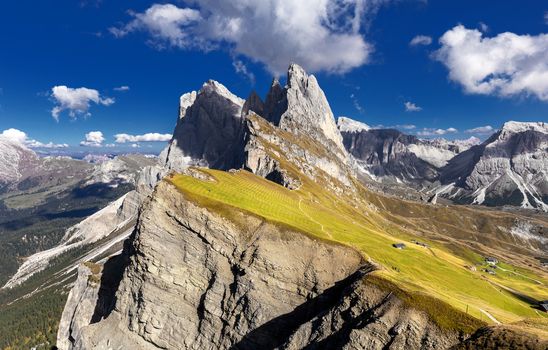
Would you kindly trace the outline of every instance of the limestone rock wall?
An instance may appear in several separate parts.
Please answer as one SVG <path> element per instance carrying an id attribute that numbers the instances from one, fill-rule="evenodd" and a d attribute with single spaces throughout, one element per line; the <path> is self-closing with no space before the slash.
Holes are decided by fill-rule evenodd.
<path id="1" fill-rule="evenodd" d="M 402 349 L 414 344 L 426 349 L 446 348 L 457 341 L 456 335 L 442 332 L 422 313 L 406 308 L 392 295 L 364 282 L 364 278 L 372 269 L 355 250 L 341 245 L 331 244 L 311 238 L 304 234 L 285 230 L 252 216 L 240 216 L 236 224 L 189 201 L 168 182 L 159 183 L 153 195 L 143 206 L 137 227 L 122 256 L 106 263 L 102 271 L 100 287 L 89 283 L 88 273 L 83 268 L 65 309 L 58 341 L 60 349 L 229 349 L 272 349 L 277 348 L 298 349 L 307 347 L 383 348 Z"/>

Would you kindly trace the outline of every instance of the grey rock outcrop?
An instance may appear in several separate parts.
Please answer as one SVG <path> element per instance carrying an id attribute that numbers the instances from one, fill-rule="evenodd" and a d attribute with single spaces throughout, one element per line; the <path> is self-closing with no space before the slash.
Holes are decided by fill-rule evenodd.
<path id="1" fill-rule="evenodd" d="M 339 154 L 327 147 L 318 140 L 306 135 L 285 131 L 269 123 L 258 115 L 251 113 L 246 118 L 247 139 L 246 140 L 244 168 L 254 173 L 292 189 L 300 187 L 300 174 L 304 174 L 310 178 L 325 184 L 334 191 L 353 190 L 351 178 L 354 174 L 348 163 L 348 157 L 341 159 Z"/>
<path id="2" fill-rule="evenodd" d="M 170 144 L 160 155 L 162 165 L 169 170 L 181 171 L 190 165 L 197 165 L 226 170 L 239 167 L 242 163 L 244 135 L 244 123 L 241 113 L 245 101 L 234 95 L 225 87 L 216 81 L 210 80 L 203 85 L 199 92 L 193 92 L 185 94 L 181 97 L 179 118 Z"/>
<path id="3" fill-rule="evenodd" d="M 341 135 L 337 128 L 336 122 L 328 102 L 315 77 L 306 73 L 299 65 L 291 64 L 288 71 L 286 87 L 282 89 L 278 81 L 274 81 L 267 96 L 264 115 L 266 119 L 283 130 L 299 135 L 306 135 L 322 143 L 335 154 L 342 159 L 346 159 L 347 153 L 343 145 Z"/>
<path id="4" fill-rule="evenodd" d="M 143 349 L 246 349 L 271 348 L 299 349 L 308 346 L 319 348 L 381 348 L 402 349 L 414 345 L 426 349 L 444 349 L 458 342 L 457 334 L 442 331 L 423 314 L 404 305 L 391 293 L 367 283 L 367 274 L 373 268 L 365 263 L 360 254 L 350 248 L 313 239 L 301 233 L 284 230 L 255 217 L 248 216 L 244 225 L 236 225 L 216 214 L 189 201 L 168 182 L 162 181 L 151 198 L 143 207 L 136 230 L 121 259 L 126 265 L 116 293 L 89 282 L 89 272 L 83 270 L 66 306 L 60 327 L 58 343 L 61 349 L 113 349 L 120 348 Z M 91 279 L 104 281 L 107 277 L 120 273 L 118 264 L 115 274 L 105 266 L 101 275 Z M 118 284 L 110 280 L 104 287 Z"/>

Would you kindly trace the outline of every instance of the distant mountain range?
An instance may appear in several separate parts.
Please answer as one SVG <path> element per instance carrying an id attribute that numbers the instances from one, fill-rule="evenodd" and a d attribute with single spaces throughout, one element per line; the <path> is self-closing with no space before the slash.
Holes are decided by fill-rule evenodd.
<path id="1" fill-rule="evenodd" d="M 436 203 L 439 197 L 461 204 L 481 204 L 489 206 L 499 206 L 508 205 L 548 211 L 548 124 L 541 122 L 508 122 L 484 142 L 480 144 L 478 139 L 474 138 L 452 141 L 440 139 L 430 140 L 422 139 L 391 129 L 371 129 L 366 125 L 347 118 L 339 118 L 338 125 L 344 140 L 345 147 L 356 160 L 357 168 L 372 181 L 388 183 L 393 182 L 405 185 L 424 194 L 431 202 Z"/>

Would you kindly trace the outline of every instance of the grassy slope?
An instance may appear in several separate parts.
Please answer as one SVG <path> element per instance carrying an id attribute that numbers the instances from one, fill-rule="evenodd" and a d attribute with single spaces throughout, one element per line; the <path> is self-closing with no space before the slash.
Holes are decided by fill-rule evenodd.
<path id="1" fill-rule="evenodd" d="M 458 310 L 464 311 L 480 320 L 491 322 L 481 310 L 485 310 L 501 322 L 512 322 L 527 318 L 546 317 L 541 313 L 536 311 L 531 305 L 493 283 L 497 283 L 537 299 L 548 299 L 546 288 L 548 281 L 528 270 L 528 276 L 539 281 L 542 285 L 530 279 L 509 273 L 500 273 L 494 278 L 480 271 L 474 272 L 464 267 L 477 262 L 478 256 L 465 248 L 463 254 L 456 255 L 441 245 L 435 244 L 429 249 L 414 245 L 410 240 L 417 237 L 401 228 L 386 230 L 386 226 L 378 223 L 386 221 L 381 215 L 360 202 L 341 197 L 339 199 L 312 182 L 306 182 L 300 190 L 292 191 L 244 171 L 233 173 L 202 169 L 215 180 L 207 181 L 184 175 L 176 175 L 170 179 L 188 198 L 221 213 L 230 218 L 234 218 L 233 209 L 243 210 L 325 240 L 338 242 L 352 246 L 361 251 L 363 255 L 384 267 L 376 275 L 394 283 L 407 292 L 416 292 L 443 300 Z M 408 247 L 404 250 L 393 249 L 390 244 L 404 241 Z M 471 256 L 467 261 L 463 256 Z"/>

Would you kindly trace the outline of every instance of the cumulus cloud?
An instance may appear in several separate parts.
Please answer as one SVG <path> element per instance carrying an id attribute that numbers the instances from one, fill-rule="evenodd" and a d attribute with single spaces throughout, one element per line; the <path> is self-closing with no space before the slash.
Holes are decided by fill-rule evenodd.
<path id="1" fill-rule="evenodd" d="M 158 48 L 173 47 L 188 49 L 212 50 L 223 46 L 228 47 L 235 56 L 242 55 L 254 61 L 263 63 L 271 73 L 280 74 L 286 70 L 290 62 L 301 63 L 307 70 L 343 73 L 366 63 L 373 49 L 360 32 L 365 16 L 374 13 L 379 6 L 389 0 L 346 0 L 340 1 L 318 0 L 278 0 L 262 1 L 234 0 L 229 2 L 220 0 L 196 0 L 191 2 L 194 8 L 180 7 L 171 4 L 155 4 L 141 13 L 130 12 L 131 20 L 122 26 L 110 28 L 110 32 L 117 37 L 123 37 L 132 32 L 141 31 L 147 32 L 150 36 L 149 43 Z"/>
<path id="2" fill-rule="evenodd" d="M 12 141 L 23 145 L 30 148 L 65 148 L 69 146 L 65 143 L 61 144 L 52 143 L 54 142 L 43 143 L 34 139 L 29 138 L 27 134 L 20 130 L 13 128 L 4 130 L 1 134 L 0 132 L 0 137 L 3 137 Z"/>
<path id="3" fill-rule="evenodd" d="M 81 146 L 94 147 L 102 147 L 105 140 L 105 139 L 102 132 L 100 131 L 92 131 L 90 132 L 85 134 L 85 139 L 79 143 Z"/>
<path id="4" fill-rule="evenodd" d="M 459 131 L 455 128 L 451 127 L 446 129 L 436 128 L 424 128 L 416 133 L 418 134 L 416 135 L 423 136 L 437 136 L 455 133 Z"/>
<path id="5" fill-rule="evenodd" d="M 24 144 L 27 139 L 27 134 L 24 132 L 20 130 L 14 128 L 10 128 L 3 131 L 0 135 L 1 136 L 10 140 L 17 143 Z"/>
<path id="6" fill-rule="evenodd" d="M 494 132 L 495 130 L 493 127 L 489 125 L 484 125 L 486 126 L 481 126 L 470 129 L 465 130 L 465 133 L 474 134 L 489 134 Z"/>
<path id="7" fill-rule="evenodd" d="M 422 107 L 419 106 L 412 102 L 408 101 L 406 101 L 405 103 L 404 101 L 405 111 L 408 112 L 417 112 L 422 110 Z"/>
<path id="8" fill-rule="evenodd" d="M 123 86 L 116 87 L 115 86 L 114 91 L 122 92 L 129 91 L 130 89 L 130 87 L 126 85 L 121 85 Z"/>
<path id="9" fill-rule="evenodd" d="M 102 97 L 97 90 L 83 87 L 79 88 L 72 88 L 63 85 L 59 86 L 55 86 L 52 88 L 51 97 L 57 105 L 52 109 L 51 113 L 54 119 L 58 121 L 60 113 L 65 110 L 68 110 L 70 118 L 75 118 L 79 115 L 89 116 L 90 114 L 89 110 L 92 103 L 108 106 L 114 103 L 114 99 L 107 97 Z"/>
<path id="10" fill-rule="evenodd" d="M 180 8 L 172 4 L 155 4 L 142 13 L 137 13 L 130 11 L 130 15 L 135 18 L 120 28 L 114 27 L 109 29 L 112 34 L 117 37 L 122 37 L 132 32 L 140 30 L 147 30 L 154 39 L 156 39 L 159 46 L 163 41 L 167 41 L 172 46 L 186 47 L 193 44 L 191 37 L 185 27 L 190 24 L 198 22 L 201 18 L 200 12 L 196 10 L 188 8 Z"/>
<path id="11" fill-rule="evenodd" d="M 115 135 L 115 143 L 140 142 L 163 142 L 170 141 L 172 137 L 172 134 L 149 133 L 144 134 L 140 135 L 133 135 L 123 133 Z"/>
<path id="12" fill-rule="evenodd" d="M 495 95 L 503 97 L 509 97 L 519 95 L 532 95 L 544 101 L 548 101 L 548 34 L 530 35 L 519 35 L 509 32 L 502 33 L 492 37 L 484 37 L 482 32 L 476 29 L 468 29 L 460 24 L 444 34 L 440 39 L 441 48 L 434 53 L 434 58 L 443 63 L 449 69 L 449 78 L 463 86 L 465 92 L 473 94 Z"/>
<path id="13" fill-rule="evenodd" d="M 409 45 L 412 46 L 417 46 L 421 45 L 426 46 L 430 45 L 432 42 L 432 38 L 429 36 L 421 35 L 417 35 L 410 41 Z"/>

